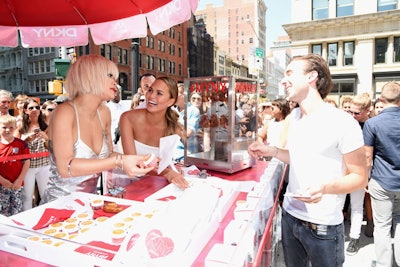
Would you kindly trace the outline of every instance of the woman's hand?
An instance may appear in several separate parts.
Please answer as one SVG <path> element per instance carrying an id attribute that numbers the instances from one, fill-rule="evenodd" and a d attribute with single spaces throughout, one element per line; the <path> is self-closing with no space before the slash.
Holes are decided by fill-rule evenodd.
<path id="1" fill-rule="evenodd" d="M 131 177 L 137 176 L 141 176 L 146 174 L 154 169 L 154 167 L 145 167 L 144 162 L 147 156 L 131 155 L 122 155 L 122 163 L 123 169 L 126 174 Z"/>
<path id="2" fill-rule="evenodd" d="M 182 190 L 187 188 L 188 186 L 189 188 L 189 182 L 183 177 L 182 173 L 177 173 L 173 171 L 171 172 L 174 174 L 172 174 L 170 179 L 168 179 L 170 183 L 171 183 L 177 186 Z"/>

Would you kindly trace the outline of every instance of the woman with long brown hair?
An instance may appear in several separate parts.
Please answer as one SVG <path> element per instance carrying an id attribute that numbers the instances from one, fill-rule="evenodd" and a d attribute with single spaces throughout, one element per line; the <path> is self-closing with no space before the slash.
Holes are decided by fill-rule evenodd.
<path id="1" fill-rule="evenodd" d="M 143 155 L 152 153 L 158 156 L 159 154 L 160 138 L 171 135 L 177 134 L 183 139 L 185 139 L 185 133 L 183 128 L 178 121 L 178 113 L 172 109 L 178 98 L 178 89 L 176 81 L 168 77 L 161 77 L 156 79 L 146 93 L 146 109 L 135 109 L 123 113 L 120 119 L 120 125 L 122 144 L 124 153 L 129 154 L 134 154 Z M 186 188 L 189 184 L 184 178 L 182 174 L 176 172 L 168 168 L 160 174 L 170 182 L 182 188 Z"/>
<path id="2" fill-rule="evenodd" d="M 48 126 L 41 111 L 39 103 L 34 98 L 29 98 L 24 102 L 22 120 L 18 131 L 16 135 L 27 143 L 31 154 L 48 152 L 47 144 L 48 140 L 47 130 Z M 48 181 L 50 164 L 49 155 L 31 158 L 30 162 L 30 166 L 24 180 L 24 195 L 23 210 L 27 210 L 33 208 L 33 199 L 35 187 L 35 182 L 37 185 L 40 197 L 43 197 L 44 191 Z M 34 204 L 38 204 L 38 199 L 36 199 Z"/>

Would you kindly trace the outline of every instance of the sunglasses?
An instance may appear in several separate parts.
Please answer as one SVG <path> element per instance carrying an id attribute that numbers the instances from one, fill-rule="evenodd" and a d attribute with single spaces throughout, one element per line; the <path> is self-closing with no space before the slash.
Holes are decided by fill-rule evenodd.
<path id="1" fill-rule="evenodd" d="M 30 106 L 32 107 L 28 107 L 28 110 L 32 111 L 33 109 L 40 110 L 40 106 Z"/>
<path id="2" fill-rule="evenodd" d="M 55 109 L 53 108 L 47 108 L 46 110 L 50 112 L 51 112 Z"/>
<path id="3" fill-rule="evenodd" d="M 202 99 L 199 97 L 192 97 L 191 100 L 193 101 L 197 101 L 195 100 L 199 101 Z"/>
<path id="4" fill-rule="evenodd" d="M 356 115 L 357 116 L 361 114 L 361 112 L 354 112 L 350 110 L 347 110 L 348 113 L 352 115 Z"/>

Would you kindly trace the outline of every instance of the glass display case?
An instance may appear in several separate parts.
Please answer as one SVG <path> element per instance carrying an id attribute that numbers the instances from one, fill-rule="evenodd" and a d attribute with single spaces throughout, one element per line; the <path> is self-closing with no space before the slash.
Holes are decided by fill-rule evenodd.
<path id="1" fill-rule="evenodd" d="M 184 153 L 184 162 L 188 165 L 195 165 L 199 168 L 214 170 L 229 173 L 233 173 L 250 167 L 255 164 L 255 160 L 251 158 L 247 151 L 248 145 L 256 140 L 258 125 L 257 105 L 258 101 L 257 97 L 258 85 L 256 80 L 229 76 L 219 76 L 217 77 L 203 77 L 189 78 L 184 80 L 185 92 L 185 114 L 184 125 L 188 136 L 186 142 Z"/>

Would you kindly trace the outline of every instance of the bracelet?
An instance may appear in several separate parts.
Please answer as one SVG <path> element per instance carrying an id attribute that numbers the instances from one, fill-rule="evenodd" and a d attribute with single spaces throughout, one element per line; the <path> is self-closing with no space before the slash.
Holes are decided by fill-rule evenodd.
<path id="1" fill-rule="evenodd" d="M 71 170 L 71 164 L 73 160 L 74 159 L 71 159 L 68 164 L 68 174 L 71 178 L 72 177 Z"/>
<path id="2" fill-rule="evenodd" d="M 123 170 L 124 169 L 123 164 L 123 159 L 122 154 L 117 154 L 116 157 L 115 162 L 116 168 Z"/>

